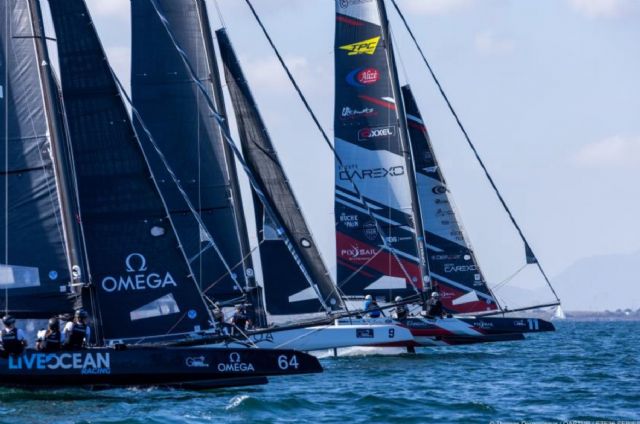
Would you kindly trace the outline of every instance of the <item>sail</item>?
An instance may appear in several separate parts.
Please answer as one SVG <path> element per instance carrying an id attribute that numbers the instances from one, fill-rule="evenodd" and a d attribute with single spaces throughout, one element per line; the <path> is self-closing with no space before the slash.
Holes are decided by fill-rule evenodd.
<path id="1" fill-rule="evenodd" d="M 73 151 L 85 239 L 92 280 L 92 289 L 97 305 L 95 312 L 99 319 L 104 340 L 131 340 L 172 337 L 208 328 L 210 317 L 179 243 L 171 221 L 136 135 L 86 6 L 83 0 L 50 0 L 50 6 L 57 39 L 63 93 Z"/>
<path id="2" fill-rule="evenodd" d="M 285 315 L 317 312 L 323 310 L 317 294 L 321 294 L 322 303 L 335 310 L 342 306 L 340 297 L 319 252 L 277 155 L 227 34 L 225 29 L 216 31 L 224 66 L 227 84 L 233 103 L 244 157 L 261 191 L 269 202 L 269 214 L 258 198 L 254 198 L 258 236 L 261 240 L 260 251 L 267 310 L 274 315 Z"/>
<path id="3" fill-rule="evenodd" d="M 44 79 L 48 76 L 48 58 L 45 50 L 44 35 L 37 3 L 26 0 L 5 0 L 0 3 L 0 75 L 0 134 L 2 141 L 0 149 L 0 199 L 1 203 L 0 234 L 0 307 L 19 317 L 32 318 L 47 318 L 54 314 L 67 312 L 73 307 L 70 270 L 65 244 L 65 231 L 53 150 L 61 146 L 52 146 L 52 123 L 61 117 L 46 107 L 46 95 L 52 101 L 57 101 L 56 92 L 45 93 Z"/>
<path id="4" fill-rule="evenodd" d="M 395 96 L 397 83 L 394 73 L 393 58 L 388 49 L 381 1 L 348 1 L 336 0 L 335 91 L 335 149 L 344 166 L 337 161 L 335 179 L 336 183 L 335 204 L 337 247 L 337 279 L 339 287 L 348 295 L 361 295 L 367 292 L 387 296 L 415 294 L 416 289 L 421 289 L 424 274 L 422 252 L 417 240 L 419 222 L 415 217 L 416 208 L 412 185 L 413 177 L 408 145 L 403 135 L 404 125 L 399 118 L 400 92 Z M 356 193 L 354 182 L 361 194 Z"/>
<path id="5" fill-rule="evenodd" d="M 153 171 L 197 280 L 206 294 L 218 300 L 227 300 L 241 297 L 240 287 L 253 286 L 253 272 L 242 208 L 241 198 L 236 179 L 234 160 L 221 137 L 220 128 L 208 109 L 205 98 L 191 78 L 150 0 L 133 0 L 132 5 L 132 93 L 133 103 L 157 144 L 164 154 L 226 262 L 226 266 L 206 237 L 202 237 L 199 225 L 188 212 L 183 199 L 168 175 L 163 163 L 147 152 Z M 211 37 L 205 17 L 206 9 L 201 0 L 157 0 L 158 5 L 199 78 L 213 99 L 217 73 L 214 54 L 207 46 Z M 226 267 L 231 268 L 237 279 L 237 285 Z M 138 132 L 139 136 L 145 137 L 143 130 Z"/>
<path id="6" fill-rule="evenodd" d="M 438 164 L 427 130 L 410 87 L 406 85 L 402 89 L 416 173 L 417 187 L 422 213 L 422 219 L 432 283 L 438 287 L 443 305 L 450 311 L 460 313 L 490 311 L 498 308 L 495 298 L 489 289 L 473 252 L 465 237 L 453 207 L 442 171 Z"/>

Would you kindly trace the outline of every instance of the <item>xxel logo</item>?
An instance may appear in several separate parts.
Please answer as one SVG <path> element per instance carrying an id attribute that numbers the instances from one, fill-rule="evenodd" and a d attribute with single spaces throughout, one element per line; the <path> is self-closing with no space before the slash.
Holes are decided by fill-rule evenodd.
<path id="1" fill-rule="evenodd" d="M 348 51 L 348 56 L 358 55 L 363 54 L 373 55 L 377 48 L 381 36 L 376 37 L 372 38 L 351 44 L 340 46 L 339 49 Z"/>
<path id="2" fill-rule="evenodd" d="M 133 253 L 128 255 L 125 261 L 126 268 L 126 272 L 137 272 L 135 271 L 143 272 L 147 270 L 146 263 L 146 258 L 142 254 L 138 253 Z M 132 267 L 132 260 L 137 257 L 137 261 L 133 261 L 139 263 L 139 267 L 135 269 L 133 265 Z"/>

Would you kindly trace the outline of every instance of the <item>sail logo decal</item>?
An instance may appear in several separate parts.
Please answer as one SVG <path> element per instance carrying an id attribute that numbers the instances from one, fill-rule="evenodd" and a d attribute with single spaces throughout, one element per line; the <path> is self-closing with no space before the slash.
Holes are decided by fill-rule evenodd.
<path id="1" fill-rule="evenodd" d="M 376 83 L 380 80 L 380 71 L 375 68 L 359 68 L 347 74 L 346 81 L 348 84 L 357 88 L 361 88 L 372 85 Z"/>
<path id="2" fill-rule="evenodd" d="M 391 177 L 401 176 L 405 174 L 405 170 L 403 166 L 393 166 L 388 168 L 380 168 L 356 170 L 349 171 L 347 170 L 340 171 L 339 176 L 340 180 L 347 181 L 357 178 L 362 180 L 367 179 L 378 179 L 382 178 Z"/>
<path id="3" fill-rule="evenodd" d="M 360 118 L 375 116 L 378 114 L 373 108 L 365 107 L 361 109 L 354 109 L 348 106 L 342 108 L 340 119 L 343 120 L 352 120 Z"/>
<path id="4" fill-rule="evenodd" d="M 347 8 L 351 5 L 357 5 L 371 2 L 374 0 L 340 0 L 339 4 L 341 8 Z"/>
<path id="5" fill-rule="evenodd" d="M 229 356 L 228 362 L 220 363 L 217 366 L 218 371 L 223 372 L 251 372 L 255 371 L 254 365 L 250 363 L 246 363 L 242 361 L 240 353 L 236 352 L 231 352 Z"/>
<path id="6" fill-rule="evenodd" d="M 444 272 L 447 273 L 468 272 L 474 272 L 478 271 L 478 269 L 476 265 L 461 265 L 449 264 L 445 264 L 444 267 Z"/>
<path id="7" fill-rule="evenodd" d="M 8 368 L 15 370 L 56 370 L 60 369 L 67 370 L 80 370 L 81 374 L 111 374 L 110 361 L 110 353 L 77 353 L 45 353 L 25 354 L 21 356 L 9 356 Z"/>
<path id="8" fill-rule="evenodd" d="M 154 272 L 148 272 L 146 259 L 141 253 L 132 253 L 125 258 L 125 270 L 128 275 L 112 276 L 107 276 L 102 279 L 101 286 L 104 291 L 110 293 L 123 291 L 155 289 L 163 288 L 167 286 L 172 286 L 177 287 L 177 283 L 173 277 L 169 272 L 160 273 Z"/>
<path id="9" fill-rule="evenodd" d="M 350 56 L 365 54 L 369 55 L 373 55 L 375 52 L 379 43 L 381 36 L 377 36 L 372 38 L 351 44 L 340 46 L 339 49 L 348 51 L 347 55 Z"/>
<path id="10" fill-rule="evenodd" d="M 360 248 L 357 244 L 347 248 L 341 249 L 341 256 L 350 258 L 352 260 L 360 260 L 364 261 L 369 259 L 376 255 L 376 249 L 370 247 L 364 248 Z"/>
<path id="11" fill-rule="evenodd" d="M 358 130 L 358 141 L 366 141 L 379 138 L 392 137 L 395 133 L 395 126 L 387 126 L 385 127 L 365 128 Z"/>
<path id="12" fill-rule="evenodd" d="M 339 218 L 340 223 L 344 225 L 345 227 L 350 228 L 355 228 L 359 227 L 359 219 L 358 215 L 352 214 L 354 215 L 345 214 L 347 213 L 342 213 Z"/>

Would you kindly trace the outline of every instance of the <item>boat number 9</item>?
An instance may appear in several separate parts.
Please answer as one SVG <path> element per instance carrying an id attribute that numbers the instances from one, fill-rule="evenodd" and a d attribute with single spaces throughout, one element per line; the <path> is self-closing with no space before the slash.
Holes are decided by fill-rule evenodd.
<path id="1" fill-rule="evenodd" d="M 289 369 L 290 367 L 296 369 L 298 369 L 299 365 L 296 355 L 292 355 L 289 359 L 287 355 L 280 355 L 278 358 L 278 365 L 280 369 L 285 370 Z"/>
<path id="2" fill-rule="evenodd" d="M 394 328 L 390 328 L 388 331 L 388 334 L 389 338 L 394 338 L 395 334 L 395 330 Z"/>

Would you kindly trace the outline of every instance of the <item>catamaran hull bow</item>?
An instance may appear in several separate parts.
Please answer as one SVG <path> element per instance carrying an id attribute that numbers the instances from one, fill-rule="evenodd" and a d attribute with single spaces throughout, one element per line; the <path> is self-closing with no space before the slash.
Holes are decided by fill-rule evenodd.
<path id="1" fill-rule="evenodd" d="M 157 347 L 119 349 L 104 348 L 46 353 L 29 350 L 21 355 L 0 358 L 0 385 L 29 388 L 63 387 L 80 386 L 98 388 L 107 388 L 129 386 L 163 386 L 197 388 L 227 387 L 251 384 L 265 384 L 267 376 L 302 374 L 323 372 L 317 358 L 307 354 L 291 350 L 181 348 Z"/>

